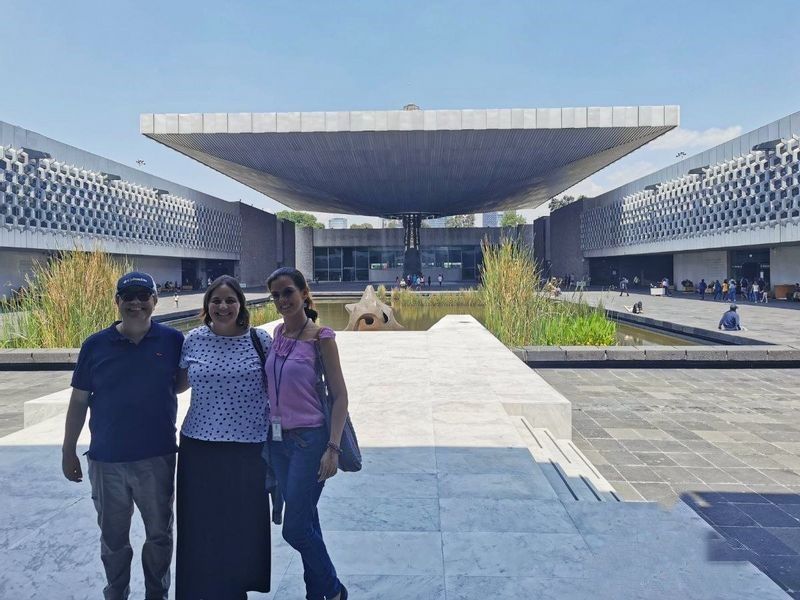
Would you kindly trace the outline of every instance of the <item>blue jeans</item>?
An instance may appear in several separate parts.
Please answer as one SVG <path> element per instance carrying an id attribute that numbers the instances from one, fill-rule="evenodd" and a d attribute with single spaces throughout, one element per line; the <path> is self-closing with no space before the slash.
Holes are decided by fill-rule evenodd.
<path id="1" fill-rule="evenodd" d="M 282 533 L 285 540 L 300 553 L 303 561 L 307 600 L 322 600 L 335 597 L 340 591 L 341 585 L 324 543 L 318 515 L 317 506 L 324 484 L 317 481 L 321 457 L 325 451 L 329 436 L 325 427 L 283 431 L 282 442 L 270 441 L 270 461 L 285 501 L 284 521 Z"/>

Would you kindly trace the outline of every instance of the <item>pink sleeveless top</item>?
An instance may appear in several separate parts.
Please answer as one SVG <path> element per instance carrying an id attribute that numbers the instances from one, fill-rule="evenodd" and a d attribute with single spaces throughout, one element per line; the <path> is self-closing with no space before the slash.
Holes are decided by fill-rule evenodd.
<path id="1" fill-rule="evenodd" d="M 324 426 L 324 416 L 316 390 L 316 376 L 315 367 L 316 359 L 315 340 L 297 340 L 283 337 L 283 324 L 279 324 L 274 331 L 274 340 L 266 360 L 265 369 L 268 385 L 270 421 L 274 421 L 278 416 L 283 430 Z M 321 327 L 319 334 L 320 339 L 335 338 L 335 332 L 327 327 Z"/>

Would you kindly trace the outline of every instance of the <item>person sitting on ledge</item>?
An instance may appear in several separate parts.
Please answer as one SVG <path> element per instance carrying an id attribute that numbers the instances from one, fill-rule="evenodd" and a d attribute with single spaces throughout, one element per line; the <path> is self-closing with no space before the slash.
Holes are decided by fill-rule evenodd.
<path id="1" fill-rule="evenodd" d="M 724 313 L 719 323 L 718 328 L 721 330 L 742 330 L 740 318 L 737 312 L 737 304 L 731 304 L 728 311 Z"/>
<path id="2" fill-rule="evenodd" d="M 631 306 L 624 305 L 624 307 L 627 311 L 632 313 L 635 314 L 642 314 L 643 312 L 643 306 L 641 301 L 637 302 Z"/>

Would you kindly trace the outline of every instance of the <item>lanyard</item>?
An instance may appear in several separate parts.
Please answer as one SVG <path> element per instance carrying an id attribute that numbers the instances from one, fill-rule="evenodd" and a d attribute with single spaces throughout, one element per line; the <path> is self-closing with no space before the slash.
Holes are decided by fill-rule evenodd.
<path id="1" fill-rule="evenodd" d="M 277 370 L 277 362 L 278 356 L 276 352 L 275 359 L 273 362 L 273 379 L 275 382 L 275 412 L 279 413 L 279 402 L 280 386 L 282 378 L 283 369 L 295 347 L 299 338 L 302 334 L 309 321 L 308 317 L 304 324 L 287 353 L 282 362 L 279 370 Z M 283 331 L 281 331 L 281 335 L 283 338 Z"/>

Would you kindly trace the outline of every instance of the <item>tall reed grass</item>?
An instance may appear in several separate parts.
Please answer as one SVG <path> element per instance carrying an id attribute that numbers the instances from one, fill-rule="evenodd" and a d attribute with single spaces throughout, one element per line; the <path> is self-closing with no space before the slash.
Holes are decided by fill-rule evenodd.
<path id="1" fill-rule="evenodd" d="M 453 292 L 440 292 L 426 295 L 422 293 L 411 290 L 404 290 L 397 288 L 393 288 L 391 292 L 391 302 L 393 307 L 423 307 L 446 306 L 458 307 L 459 306 L 479 306 L 483 305 L 483 299 L 479 290 L 472 290 L 464 289 Z"/>
<path id="2" fill-rule="evenodd" d="M 26 291 L 16 304 L 16 312 L 3 314 L 0 324 L 0 347 L 11 348 L 70 348 L 79 347 L 86 337 L 107 326 L 119 317 L 114 300 L 114 293 L 117 280 L 131 268 L 129 264 L 99 250 L 89 251 L 74 250 L 65 252 L 45 263 L 35 266 L 33 273 L 27 280 Z"/>
<path id="3" fill-rule="evenodd" d="M 485 306 L 485 319 L 487 328 L 507 346 L 546 345 L 611 345 L 615 343 L 616 325 L 606 317 L 602 306 L 592 307 L 580 299 L 577 303 L 555 301 L 540 292 L 540 272 L 526 245 L 512 238 L 505 237 L 494 245 L 486 239 L 482 242 L 483 262 L 481 269 L 482 284 L 481 291 Z"/>
<path id="4" fill-rule="evenodd" d="M 251 326 L 257 326 L 277 320 L 281 318 L 274 303 L 270 302 L 260 304 L 248 307 L 250 315 L 250 320 Z"/>

